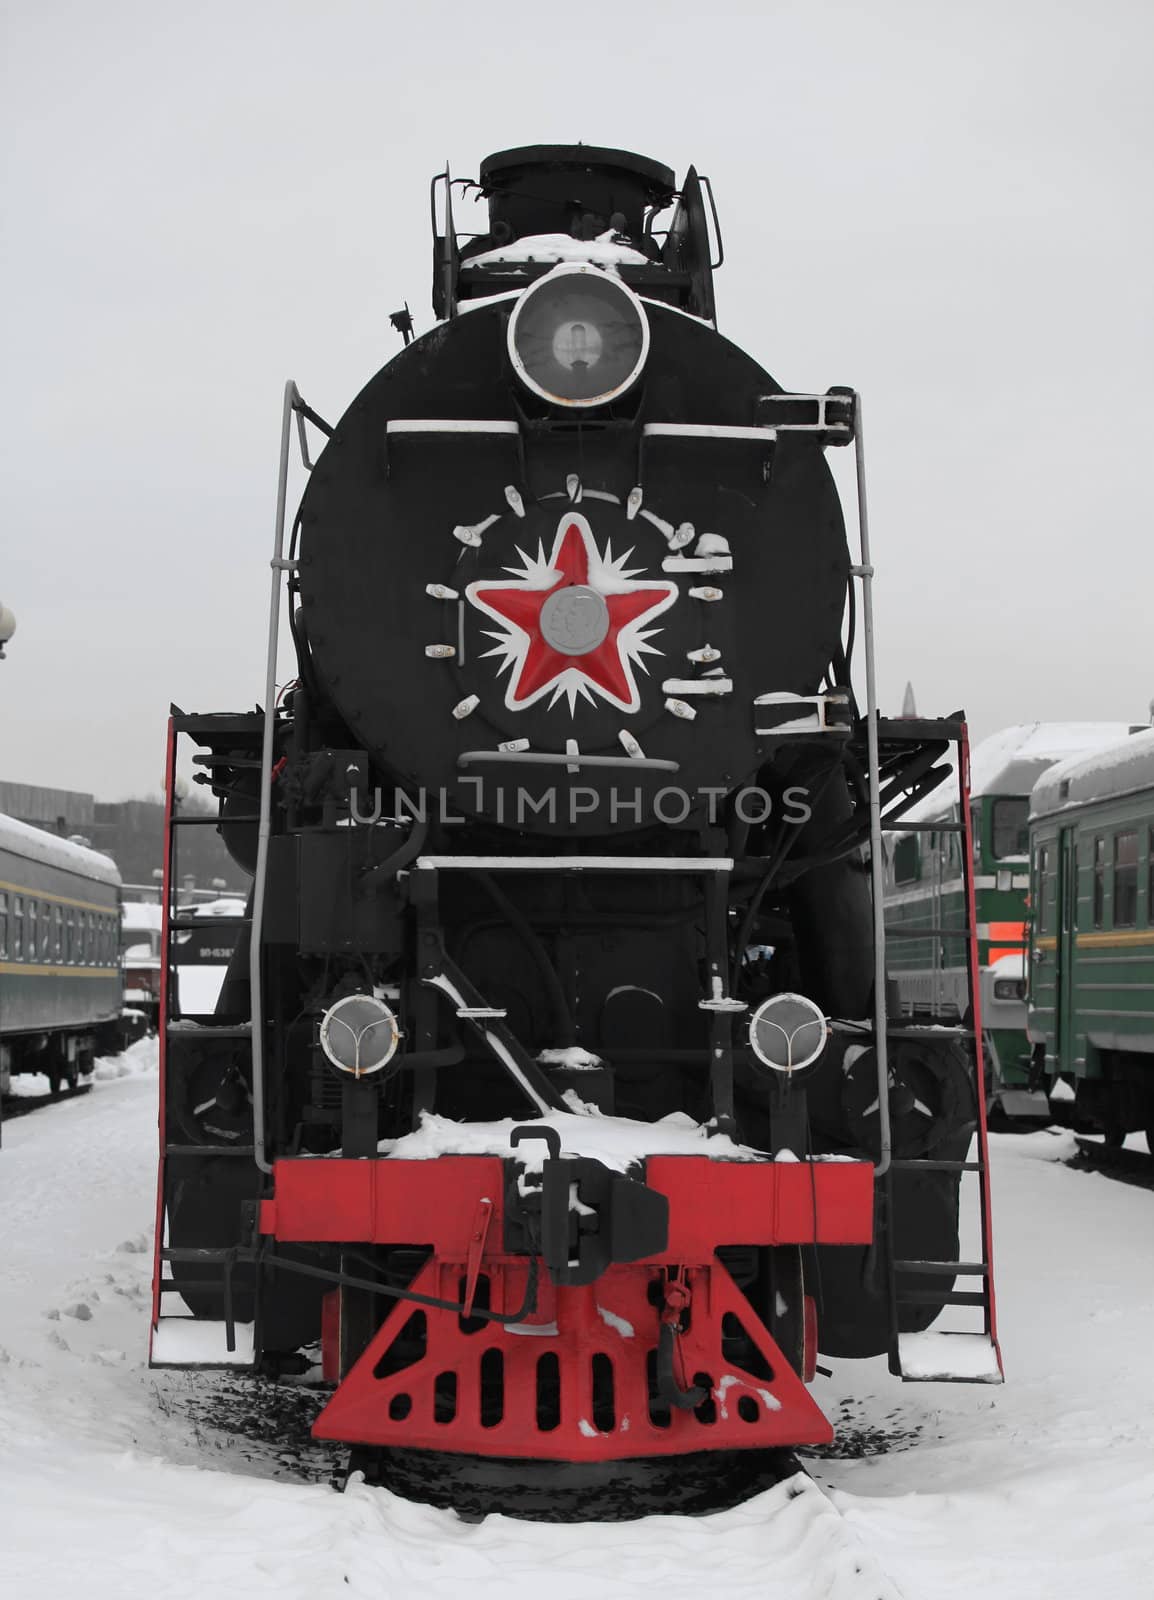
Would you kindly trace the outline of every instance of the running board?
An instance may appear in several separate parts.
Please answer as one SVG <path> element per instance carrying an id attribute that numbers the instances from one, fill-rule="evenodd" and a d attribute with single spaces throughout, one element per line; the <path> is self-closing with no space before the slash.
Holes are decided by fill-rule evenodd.
<path id="1" fill-rule="evenodd" d="M 150 1368 L 201 1369 L 250 1369 L 255 1365 L 254 1324 L 233 1324 L 234 1350 L 228 1350 L 228 1326 L 225 1322 L 202 1320 L 187 1316 L 162 1316 L 152 1328 L 149 1361 Z"/>
<path id="2" fill-rule="evenodd" d="M 1005 1381 L 997 1342 L 987 1333 L 929 1332 L 899 1333 L 897 1342 L 898 1374 L 904 1382 L 946 1381 L 997 1384 Z"/>

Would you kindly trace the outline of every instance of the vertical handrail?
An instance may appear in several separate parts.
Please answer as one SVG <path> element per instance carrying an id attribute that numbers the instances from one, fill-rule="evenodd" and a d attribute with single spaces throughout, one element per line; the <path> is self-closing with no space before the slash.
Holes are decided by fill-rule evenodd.
<path id="1" fill-rule="evenodd" d="M 284 542 L 288 471 L 293 414 L 301 395 L 292 379 L 285 383 L 282 419 L 282 428 L 271 583 L 262 744 L 257 858 L 254 877 L 249 966 L 251 1013 L 252 1098 L 254 1125 L 254 1158 L 258 1169 L 267 1174 L 273 1170 L 266 1156 L 264 1076 L 265 1065 L 263 1003 L 262 942 L 264 904 L 271 819 L 272 772 L 275 732 L 276 689 L 282 573 L 285 569 Z"/>
<path id="2" fill-rule="evenodd" d="M 984 1281 L 986 1331 L 995 1350 L 1000 1370 L 1002 1360 L 997 1338 L 996 1307 L 993 1271 L 990 1180 L 979 962 L 973 860 L 972 824 L 970 806 L 970 758 L 968 728 L 963 725 L 959 746 L 959 795 L 963 826 L 963 864 L 967 926 L 969 933 L 966 944 L 974 1038 L 974 1061 L 979 1151 L 979 1197 L 982 1238 L 982 1257 L 987 1269 Z"/>
<path id="3" fill-rule="evenodd" d="M 157 1191 L 155 1221 L 151 1330 L 155 1330 L 159 1322 L 161 1307 L 161 1278 L 165 1215 L 167 1064 L 167 1048 L 169 1013 L 169 988 L 171 963 L 170 898 L 174 884 L 173 859 L 173 819 L 175 811 L 176 754 L 177 736 L 174 718 L 171 714 L 168 721 L 164 797 L 164 842 L 162 868 L 160 948 L 161 952 L 160 985 L 158 999 L 158 1123 L 159 1141 Z"/>
<path id="4" fill-rule="evenodd" d="M 888 1073 L 884 899 L 884 863 L 881 822 L 879 744 L 872 592 L 873 570 L 870 553 L 861 396 L 854 392 L 855 422 L 854 432 L 860 562 L 855 575 L 861 579 L 866 680 L 867 752 L 874 952 L 874 1027 L 878 1090 L 880 1154 L 874 1178 L 883 1177 L 889 1170 L 892 1152 Z"/>

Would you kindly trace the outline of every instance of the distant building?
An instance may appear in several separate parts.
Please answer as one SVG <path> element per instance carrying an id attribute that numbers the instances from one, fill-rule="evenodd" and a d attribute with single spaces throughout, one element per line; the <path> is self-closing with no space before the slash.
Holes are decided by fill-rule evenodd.
<path id="1" fill-rule="evenodd" d="M 88 834 L 94 822 L 95 802 L 91 794 L 12 782 L 0 781 L 0 813 L 66 837 L 72 834 Z"/>
<path id="2" fill-rule="evenodd" d="M 125 885 L 152 885 L 163 867 L 164 807 L 158 800 L 129 800 L 112 803 L 96 801 L 91 793 L 57 789 L 0 780 L 0 813 L 67 838 L 76 835 L 115 860 Z M 209 828 L 181 829 L 177 871 L 183 887 L 213 894 L 228 893 L 245 895 L 248 881 L 228 854 L 216 830 Z M 209 810 L 192 802 L 196 809 Z"/>

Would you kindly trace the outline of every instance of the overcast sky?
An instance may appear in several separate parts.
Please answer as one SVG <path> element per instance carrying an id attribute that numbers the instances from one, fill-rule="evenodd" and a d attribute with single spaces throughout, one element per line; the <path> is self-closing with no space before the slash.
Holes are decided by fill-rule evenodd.
<path id="1" fill-rule="evenodd" d="M 718 279 L 719 325 L 788 387 L 810 391 L 850 382 L 864 393 L 884 708 L 897 712 L 907 677 L 925 714 L 967 707 L 976 736 L 1028 719 L 1144 719 L 1154 689 L 1151 443 L 1154 438 L 1154 7 L 1149 0 L 705 4 L 701 1 L 398 5 L 337 0 L 5 0 L 0 133 L 4 159 L 2 599 L 20 626 L 0 671 L 0 778 L 83 789 L 108 799 L 159 788 L 166 708 L 246 709 L 260 697 L 282 380 L 292 375 L 316 409 L 333 419 L 398 345 L 386 317 L 407 298 L 422 329 L 430 324 L 427 179 L 446 159 L 465 176 L 493 149 L 548 140 L 615 144 L 713 177 L 728 256 Z"/>

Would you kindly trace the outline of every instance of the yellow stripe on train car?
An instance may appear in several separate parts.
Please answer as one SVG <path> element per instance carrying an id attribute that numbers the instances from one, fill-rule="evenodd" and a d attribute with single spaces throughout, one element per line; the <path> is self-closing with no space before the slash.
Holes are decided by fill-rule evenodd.
<path id="1" fill-rule="evenodd" d="M 120 968 L 100 968 L 18 962 L 0 962 L 0 975 L 50 976 L 94 978 L 114 978 L 120 975 Z"/>
<path id="2" fill-rule="evenodd" d="M 1154 929 L 1125 931 L 1121 930 L 1105 930 L 1098 932 L 1078 933 L 1074 939 L 1078 948 L 1086 948 L 1154 946 Z"/>
<path id="3" fill-rule="evenodd" d="M 66 897 L 34 887 L 0 880 L 0 891 L 6 891 L 39 900 L 44 900 L 75 908 L 94 911 L 106 914 L 115 914 L 118 909 L 115 899 L 110 903 L 96 903 Z"/>

